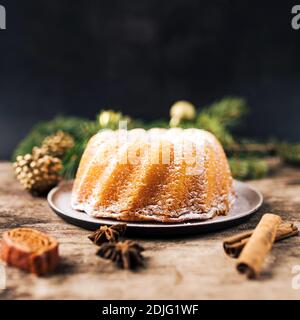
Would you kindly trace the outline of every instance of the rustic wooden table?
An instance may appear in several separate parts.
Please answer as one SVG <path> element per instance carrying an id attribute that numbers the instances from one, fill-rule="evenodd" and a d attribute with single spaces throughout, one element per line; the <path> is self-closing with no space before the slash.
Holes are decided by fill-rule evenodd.
<path id="1" fill-rule="evenodd" d="M 292 221 L 300 228 L 300 170 L 289 168 L 283 168 L 275 175 L 266 179 L 249 182 L 263 193 L 265 200 L 264 207 L 246 223 L 220 232 L 176 239 L 138 239 L 146 248 L 145 254 L 149 267 L 138 272 L 119 270 L 110 262 L 95 256 L 96 247 L 86 238 L 89 232 L 68 224 L 55 215 L 49 208 L 46 200 L 32 197 L 22 190 L 14 178 L 10 163 L 1 162 L 0 167 L 0 232 L 20 226 L 32 227 L 55 236 L 60 241 L 61 262 L 55 274 L 42 279 L 12 268 L 0 266 L 6 275 L 6 289 L 0 291 L 0 299 L 229 299 L 233 298 L 242 299 L 300 299 L 300 290 L 292 288 L 292 280 L 295 275 L 292 271 L 293 266 L 300 265 L 300 237 L 295 237 L 276 243 L 266 263 L 261 279 L 249 281 L 235 271 L 235 261 L 224 254 L 221 243 L 224 237 L 255 227 L 263 213 L 270 212 L 278 214 L 285 220 Z"/>

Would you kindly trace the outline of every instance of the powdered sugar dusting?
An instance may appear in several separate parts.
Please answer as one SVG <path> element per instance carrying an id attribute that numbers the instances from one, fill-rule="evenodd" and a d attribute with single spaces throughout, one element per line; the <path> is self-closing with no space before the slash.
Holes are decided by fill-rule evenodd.
<path id="1" fill-rule="evenodd" d="M 155 128 L 147 131 L 143 129 L 135 129 L 124 132 L 107 130 L 101 133 L 95 138 L 102 142 L 97 146 L 97 150 L 82 174 L 77 177 L 79 187 L 72 193 L 72 208 L 81 210 L 95 217 L 108 218 L 114 218 L 120 220 L 150 220 L 164 222 L 180 222 L 189 220 L 210 219 L 216 215 L 227 214 L 234 201 L 234 193 L 232 189 L 232 180 L 229 167 L 223 150 L 219 143 L 211 133 L 197 129 L 159 129 Z M 81 200 L 80 196 L 85 179 L 90 178 L 91 169 L 97 161 L 101 161 L 101 153 L 106 149 L 111 150 L 106 163 L 87 199 Z M 128 180 L 124 180 L 124 186 L 120 189 L 120 185 L 114 196 L 115 200 L 108 203 L 102 201 L 101 196 L 109 182 L 111 177 L 117 180 L 122 166 L 136 165 L 128 171 Z M 122 137 L 122 142 L 118 141 L 118 137 Z M 207 150 L 211 150 L 208 155 Z"/>

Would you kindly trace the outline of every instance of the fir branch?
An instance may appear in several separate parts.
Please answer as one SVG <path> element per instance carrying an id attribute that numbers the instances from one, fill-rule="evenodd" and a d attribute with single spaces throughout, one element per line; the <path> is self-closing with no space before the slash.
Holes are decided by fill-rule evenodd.
<path id="1" fill-rule="evenodd" d="M 230 166 L 233 177 L 240 180 L 253 179 L 259 179 L 265 177 L 269 173 L 270 169 L 267 161 L 263 159 L 257 158 L 230 158 L 229 161 Z"/>
<path id="2" fill-rule="evenodd" d="M 225 128 L 231 128 L 235 127 L 240 124 L 241 120 L 248 112 L 248 108 L 245 99 L 241 98 L 233 97 L 226 97 L 214 103 L 206 108 L 206 112 L 212 117 L 217 119 Z"/>
<path id="3" fill-rule="evenodd" d="M 163 119 L 159 119 L 147 123 L 140 121 L 142 120 L 135 121 L 135 127 L 141 127 L 145 129 L 158 128 L 169 128 L 169 122 Z"/>
<path id="4" fill-rule="evenodd" d="M 243 139 L 238 141 L 237 142 L 226 147 L 226 152 L 231 155 L 238 156 L 242 157 L 241 156 L 245 155 L 250 156 L 261 157 L 269 155 L 273 155 L 277 153 L 277 148 L 276 144 L 271 141 L 267 142 L 260 142 L 253 140 L 247 140 Z"/>
<path id="5" fill-rule="evenodd" d="M 61 171 L 62 176 L 66 179 L 71 179 L 75 178 L 76 173 L 83 153 L 85 149 L 88 142 L 88 139 L 84 139 L 81 141 L 77 141 L 72 149 L 70 149 L 62 160 L 63 168 Z"/>
<path id="6" fill-rule="evenodd" d="M 300 165 L 300 144 L 298 143 L 280 143 L 282 144 L 278 144 L 277 147 L 278 154 L 282 157 L 285 162 L 295 165 Z"/>
<path id="7" fill-rule="evenodd" d="M 22 140 L 16 148 L 13 155 L 12 160 L 14 161 L 18 155 L 22 155 L 32 152 L 33 147 L 40 146 L 44 139 L 48 136 L 54 134 L 58 131 L 62 131 L 70 134 L 74 138 L 75 142 L 83 139 L 83 137 L 91 136 L 92 133 L 98 131 L 99 127 L 96 121 L 91 121 L 83 118 L 69 117 L 63 117 L 59 116 L 52 120 L 40 123 L 34 126 L 27 136 Z"/>
<path id="8" fill-rule="evenodd" d="M 224 127 L 218 118 L 212 116 L 208 113 L 204 112 L 201 112 L 198 117 L 197 122 L 197 127 L 208 131 L 212 133 L 218 138 L 225 148 L 230 146 L 230 145 L 234 144 L 234 139 L 230 132 Z"/>

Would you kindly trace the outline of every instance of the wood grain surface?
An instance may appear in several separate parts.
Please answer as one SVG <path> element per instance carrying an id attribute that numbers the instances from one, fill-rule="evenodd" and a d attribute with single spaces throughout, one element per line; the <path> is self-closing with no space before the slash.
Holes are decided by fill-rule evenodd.
<path id="1" fill-rule="evenodd" d="M 226 256 L 222 248 L 222 240 L 226 237 L 255 227 L 263 213 L 272 212 L 281 216 L 283 220 L 293 222 L 300 228 L 300 170 L 286 167 L 267 179 L 248 182 L 263 193 L 265 202 L 260 211 L 252 216 L 248 222 L 226 230 L 197 236 L 172 239 L 137 239 L 146 248 L 147 268 L 136 272 L 120 270 L 111 263 L 96 256 L 96 248 L 87 238 L 89 232 L 68 224 L 63 221 L 50 210 L 45 199 L 32 197 L 21 189 L 13 176 L 11 165 L 3 161 L 0 165 L 0 232 L 17 227 L 32 227 L 56 237 L 60 243 L 61 262 L 55 273 L 41 279 L 34 275 L 25 273 L 16 269 L 0 265 L 0 277 L 6 274 L 6 289 L 0 291 L 0 299 L 232 299 L 300 299 L 300 289 L 293 289 L 292 280 L 295 275 L 292 271 L 293 267 L 300 264 L 300 237 L 295 237 L 276 243 L 266 262 L 261 278 L 254 280 L 248 280 L 242 275 L 238 274 L 235 268 L 236 261 Z"/>

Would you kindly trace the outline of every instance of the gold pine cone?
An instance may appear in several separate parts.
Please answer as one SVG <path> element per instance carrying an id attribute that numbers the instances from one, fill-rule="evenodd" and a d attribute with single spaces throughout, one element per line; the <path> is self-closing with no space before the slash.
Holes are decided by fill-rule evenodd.
<path id="1" fill-rule="evenodd" d="M 58 131 L 58 132 L 45 138 L 42 144 L 41 148 L 41 152 L 45 154 L 45 155 L 49 155 L 55 157 L 62 158 L 68 150 L 72 148 L 74 145 L 74 141 L 73 137 L 69 134 L 65 132 L 61 131 Z"/>
<path id="2" fill-rule="evenodd" d="M 62 168 L 62 164 L 60 159 L 58 158 L 43 154 L 40 148 L 35 148 L 33 154 L 27 154 L 23 156 L 18 156 L 14 164 L 13 165 L 16 177 L 25 190 L 29 191 L 32 195 L 41 196 L 47 194 L 52 188 L 58 184 L 61 179 L 59 172 Z"/>

